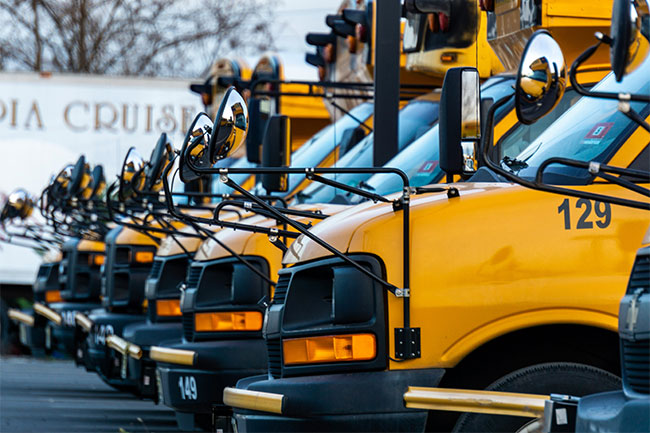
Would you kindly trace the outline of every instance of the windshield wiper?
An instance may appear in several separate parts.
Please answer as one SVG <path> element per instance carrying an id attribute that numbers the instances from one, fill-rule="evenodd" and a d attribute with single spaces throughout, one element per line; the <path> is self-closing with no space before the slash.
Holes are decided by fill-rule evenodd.
<path id="1" fill-rule="evenodd" d="M 312 195 L 304 192 L 303 191 L 299 191 L 296 195 L 301 203 L 302 202 L 305 200 L 312 198 Z"/>
<path id="2" fill-rule="evenodd" d="M 528 167 L 528 165 L 525 161 L 516 159 L 517 158 L 511 158 L 507 156 L 505 156 L 502 160 L 501 162 L 507 166 L 512 171 L 518 172 L 519 171 Z"/>
<path id="3" fill-rule="evenodd" d="M 369 133 L 373 132 L 373 128 L 372 128 L 363 122 L 362 120 L 351 114 L 349 110 L 347 110 L 343 107 L 338 104 L 333 100 L 328 101 L 335 107 L 354 120 L 361 126 L 365 128 Z"/>
<path id="4" fill-rule="evenodd" d="M 375 191 L 376 189 L 371 185 L 364 181 L 360 181 L 358 185 L 359 189 L 360 188 L 366 189 L 370 191 Z"/>

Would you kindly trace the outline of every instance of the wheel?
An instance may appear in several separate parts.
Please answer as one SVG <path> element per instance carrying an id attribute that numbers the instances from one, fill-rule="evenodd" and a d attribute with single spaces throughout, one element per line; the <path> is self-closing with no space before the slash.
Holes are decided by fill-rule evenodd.
<path id="1" fill-rule="evenodd" d="M 545 363 L 524 368 L 504 376 L 485 389 L 489 391 L 513 392 L 548 395 L 552 393 L 571 395 L 578 397 L 599 392 L 621 389 L 621 383 L 620 378 L 604 370 L 583 364 L 571 363 Z M 454 432 L 505 432 L 528 431 L 524 427 L 531 422 L 530 418 L 512 416 L 465 413 L 459 419 L 454 428 Z"/>

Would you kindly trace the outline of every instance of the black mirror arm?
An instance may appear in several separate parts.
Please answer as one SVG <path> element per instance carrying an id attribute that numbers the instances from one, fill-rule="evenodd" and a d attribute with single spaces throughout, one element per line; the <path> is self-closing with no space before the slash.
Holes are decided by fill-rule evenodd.
<path id="1" fill-rule="evenodd" d="M 187 160 L 188 166 L 197 173 L 204 174 L 219 174 L 222 182 L 244 196 L 272 213 L 276 219 L 294 227 L 302 234 L 354 267 L 380 284 L 397 297 L 403 298 L 404 322 L 404 329 L 410 329 L 410 196 L 409 177 L 400 169 L 389 167 L 367 168 L 266 168 L 236 169 L 214 168 L 200 168 L 195 166 L 192 161 Z M 389 173 L 398 175 L 402 179 L 403 185 L 401 201 L 403 214 L 403 282 L 404 288 L 399 288 L 369 271 L 332 246 L 281 213 L 231 180 L 228 176 L 229 173 L 261 174 L 270 173 L 296 173 L 308 175 L 310 172 L 326 174 L 347 173 Z M 274 229 L 275 234 L 279 231 Z"/>
<path id="2" fill-rule="evenodd" d="M 299 237 L 299 233 L 285 230 L 264 227 L 248 224 L 231 222 L 220 219 L 219 215 L 221 210 L 227 206 L 238 206 L 246 210 L 271 218 L 277 219 L 277 217 L 264 209 L 253 209 L 242 201 L 241 204 L 232 200 L 227 200 L 219 203 L 216 207 L 213 215 L 213 219 L 207 220 L 206 224 L 217 225 L 221 227 L 247 231 L 255 233 L 261 233 L 270 236 L 283 236 L 293 238 Z"/>
<path id="3" fill-rule="evenodd" d="M 229 200 L 225 200 L 217 204 L 214 213 L 215 217 L 222 208 L 228 205 L 237 206 L 256 213 L 260 213 L 263 209 L 254 203 L 242 200 L 231 199 Z M 305 211 L 282 207 L 274 206 L 278 211 L 284 213 L 282 214 L 308 218 L 325 219 L 330 216 L 319 212 Z M 273 217 L 265 211 L 264 215 Z"/>
<path id="4" fill-rule="evenodd" d="M 391 201 L 382 196 L 368 191 L 363 189 L 354 187 L 320 176 L 310 172 L 306 173 L 306 178 L 310 180 L 314 180 L 323 184 L 337 188 L 363 197 L 374 201 L 375 202 L 382 202 L 387 203 Z"/>
<path id="5" fill-rule="evenodd" d="M 650 102 L 650 95 L 632 94 L 592 91 L 585 88 L 577 81 L 577 69 L 587 60 L 591 57 L 605 40 L 605 38 L 610 39 L 604 35 L 597 33 L 599 40 L 596 44 L 588 48 L 581 54 L 577 57 L 571 66 L 569 73 L 570 82 L 572 86 L 579 95 L 607 99 L 612 99 L 622 101 Z"/>
<path id="6" fill-rule="evenodd" d="M 266 210 L 261 208 L 250 202 L 239 200 L 224 200 L 217 205 L 214 212 L 214 220 L 218 223 L 227 222 L 219 218 L 220 211 L 225 207 L 229 206 L 234 207 L 239 207 L 247 211 L 264 216 L 270 219 L 275 219 L 275 216 Z M 270 234 L 269 236 L 276 236 L 280 234 L 283 236 L 290 234 L 293 234 L 288 237 L 296 238 L 300 235 L 286 230 L 286 222 L 283 225 L 283 230 L 279 230 Z M 308 229 L 312 226 L 311 225 L 296 221 L 299 224 Z M 282 223 L 284 221 L 278 221 L 278 223 Z M 241 222 L 236 224 L 242 224 Z"/>
<path id="7" fill-rule="evenodd" d="M 57 242 L 52 240 L 39 237 L 38 234 L 31 232 L 26 229 L 23 233 L 12 232 L 5 228 L 5 235 L 9 237 L 8 243 L 12 243 L 10 238 L 18 238 L 28 240 L 40 245 L 57 245 Z M 25 244 L 20 246 L 26 246 Z"/>
<path id="8" fill-rule="evenodd" d="M 650 133 L 650 124 L 634 110 L 628 102 L 624 101 L 620 101 L 618 108 L 620 112 L 621 112 L 631 120 L 636 123 Z"/>
<path id="9" fill-rule="evenodd" d="M 276 219 L 282 221 L 296 229 L 299 232 L 330 252 L 343 260 L 385 287 L 394 294 L 397 288 L 360 265 L 338 250 L 312 233 L 278 211 L 274 207 L 269 205 L 244 189 L 226 175 L 222 175 L 221 180 L 227 185 L 268 211 L 275 216 Z"/>
<path id="10" fill-rule="evenodd" d="M 212 219 L 208 218 L 196 217 L 178 212 L 171 198 L 171 192 L 167 178 L 171 169 L 171 164 L 169 164 L 166 170 L 163 180 L 163 187 L 165 194 L 168 209 L 171 215 L 181 221 L 189 223 L 191 222 L 201 224 L 212 225 L 216 225 L 223 228 L 230 228 L 236 230 L 243 230 L 250 231 L 254 233 L 261 233 L 269 235 L 276 235 L 279 231 L 280 235 L 294 238 L 299 236 L 297 233 L 289 231 L 285 231 L 256 226 L 252 225 Z"/>
<path id="11" fill-rule="evenodd" d="M 19 240 L 15 240 L 16 237 L 20 238 L 20 236 L 13 235 L 8 233 L 6 238 L 0 237 L 0 242 L 25 248 L 29 248 L 39 252 L 46 252 L 48 249 L 35 239 L 27 238 L 28 241 L 34 242 L 34 244 L 25 243 Z"/>
<path id="12" fill-rule="evenodd" d="M 110 195 L 118 184 L 114 183 L 108 187 L 106 195 L 106 204 L 108 213 L 110 220 L 117 224 L 139 231 L 150 238 L 158 245 L 160 244 L 161 240 L 150 233 L 161 233 L 169 235 L 177 232 L 161 228 L 145 227 L 146 221 L 136 216 L 136 215 L 127 213 L 126 210 L 124 212 L 120 211 L 120 213 L 136 221 L 140 220 L 141 224 L 127 222 L 123 220 L 119 220 L 115 215 L 113 207 L 111 203 Z"/>
<path id="13" fill-rule="evenodd" d="M 488 111 L 486 129 L 482 139 L 482 152 L 484 161 L 488 168 L 510 181 L 531 189 L 536 190 L 598 201 L 646 210 L 650 210 L 650 203 L 624 199 L 616 197 L 574 190 L 569 188 L 554 186 L 545 184 L 539 179 L 533 181 L 529 181 L 518 176 L 504 169 L 489 158 L 489 150 L 485 143 L 490 143 L 493 132 L 493 122 L 496 111 L 499 107 L 505 104 L 510 97 L 505 97 L 493 104 Z M 590 163 L 582 162 L 588 170 Z"/>
<path id="14" fill-rule="evenodd" d="M 537 169 L 535 182 L 539 184 L 543 184 L 543 175 L 546 168 L 552 164 L 559 164 L 588 170 L 590 174 L 600 177 L 612 183 L 617 184 L 647 197 L 650 197 L 650 190 L 642 187 L 626 179 L 619 176 L 624 176 L 633 177 L 644 183 L 650 183 L 650 172 L 640 171 L 642 170 L 626 169 L 593 162 L 587 162 L 565 158 L 554 157 L 544 161 Z M 610 173 L 617 174 L 613 177 Z"/>
<path id="15" fill-rule="evenodd" d="M 276 282 L 272 280 L 266 275 L 262 272 L 246 259 L 242 256 L 233 250 L 227 245 L 218 239 L 213 232 L 194 223 L 189 223 L 195 230 L 204 232 L 206 236 L 215 242 L 243 264 L 265 281 L 270 285 L 275 286 Z"/>

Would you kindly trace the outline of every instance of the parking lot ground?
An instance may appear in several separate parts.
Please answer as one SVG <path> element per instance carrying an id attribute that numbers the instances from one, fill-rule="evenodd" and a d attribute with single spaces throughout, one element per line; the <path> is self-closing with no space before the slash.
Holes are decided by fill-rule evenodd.
<path id="1" fill-rule="evenodd" d="M 150 432 L 166 432 L 177 431 L 174 414 L 167 407 L 138 399 L 127 393 L 118 392 L 102 382 L 98 376 L 75 366 L 71 360 L 43 360 L 21 357 L 1 357 L 0 362 L 0 432 Z"/>

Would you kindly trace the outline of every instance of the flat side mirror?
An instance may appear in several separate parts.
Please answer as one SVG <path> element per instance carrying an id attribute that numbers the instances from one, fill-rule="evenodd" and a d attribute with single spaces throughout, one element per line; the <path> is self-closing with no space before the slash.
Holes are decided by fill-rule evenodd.
<path id="1" fill-rule="evenodd" d="M 85 156 L 81 155 L 75 164 L 70 176 L 70 180 L 67 186 L 67 197 L 71 198 L 84 195 L 83 193 L 90 182 L 90 174 L 89 167 L 86 163 Z"/>
<path id="2" fill-rule="evenodd" d="M 104 190 L 106 185 L 104 172 L 102 167 L 104 166 L 98 165 L 94 167 L 91 176 L 92 180 L 89 187 L 91 190 L 91 194 L 90 198 L 95 198 Z"/>
<path id="3" fill-rule="evenodd" d="M 642 30 L 650 25 L 650 8 L 646 0 L 633 1 L 627 0 L 614 0 L 612 14 L 610 36 L 612 40 L 610 48 L 610 61 L 616 80 L 620 82 L 624 76 L 636 69 L 643 61 L 647 57 L 650 47 L 647 34 L 643 35 Z"/>
<path id="4" fill-rule="evenodd" d="M 151 154 L 149 162 L 145 171 L 145 188 L 147 191 L 156 192 L 160 191 L 162 187 L 162 177 L 164 169 L 172 160 L 174 155 L 173 148 L 166 133 L 162 133 L 158 141 Z"/>
<path id="5" fill-rule="evenodd" d="M 122 168 L 119 180 L 118 197 L 120 201 L 125 201 L 135 196 L 135 195 L 143 190 L 145 179 L 143 171 L 145 164 L 145 162 L 135 148 L 136 147 L 131 147 L 127 153 Z"/>
<path id="6" fill-rule="evenodd" d="M 558 44 L 546 30 L 538 30 L 530 38 L 525 47 L 518 71 L 515 92 L 515 105 L 517 117 L 521 123 L 528 125 L 533 123 L 550 112 L 560 101 L 566 88 L 566 65 L 561 49 Z"/>
<path id="7" fill-rule="evenodd" d="M 228 157 L 238 149 L 243 143 L 248 130 L 249 120 L 248 109 L 243 97 L 236 91 L 234 87 L 230 87 L 226 92 L 215 118 L 213 131 L 211 131 L 211 136 L 208 142 L 208 149 L 209 161 L 213 164 L 219 160 Z"/>
<path id="8" fill-rule="evenodd" d="M 444 79 L 440 101 L 439 122 L 440 168 L 449 175 L 457 174 L 468 175 L 477 170 L 477 147 L 480 140 L 481 131 L 480 100 L 480 85 L 478 69 L 469 67 L 458 67 L 448 69 Z"/>
<path id="9" fill-rule="evenodd" d="M 290 165 L 291 143 L 291 131 L 290 118 L 285 115 L 274 115 L 269 119 L 265 133 L 262 153 L 262 167 L 287 167 Z M 261 183 L 268 192 L 286 192 L 288 189 L 288 174 L 284 173 L 274 173 L 270 174 L 261 174 Z"/>
<path id="10" fill-rule="evenodd" d="M 246 137 L 246 155 L 249 162 L 258 164 L 261 163 L 261 150 L 263 139 L 271 109 L 271 101 L 265 98 L 250 98 L 248 103 L 250 122 L 248 133 Z"/>

